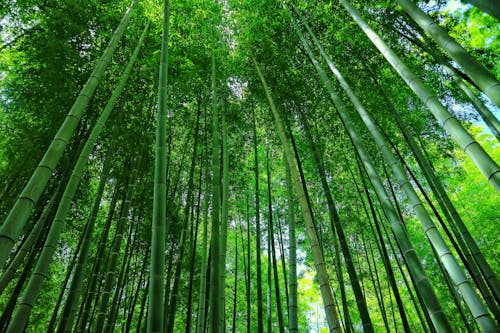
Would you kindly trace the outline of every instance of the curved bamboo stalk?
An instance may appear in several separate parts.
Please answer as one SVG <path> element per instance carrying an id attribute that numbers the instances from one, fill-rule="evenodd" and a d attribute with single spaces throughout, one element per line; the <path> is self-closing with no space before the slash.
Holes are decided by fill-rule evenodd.
<path id="1" fill-rule="evenodd" d="M 442 237 L 437 228 L 414 189 L 406 173 L 395 155 L 390 149 L 390 145 L 379 130 L 357 96 L 323 48 L 310 28 L 304 20 L 303 22 L 308 32 L 319 51 L 354 106 L 383 156 L 388 165 L 392 168 L 393 175 L 404 192 L 418 218 L 419 219 L 430 242 L 445 270 L 460 292 L 473 316 L 484 332 L 494 332 L 496 326 L 487 309 L 484 307 L 480 298 L 477 294 Z"/>
<path id="2" fill-rule="evenodd" d="M 375 168 L 372 163 L 372 158 L 367 152 L 361 139 L 344 104 L 335 91 L 325 71 L 321 68 L 310 47 L 293 18 L 291 16 L 294 27 L 300 38 L 302 44 L 318 73 L 333 102 L 356 149 L 371 180 L 383 209 L 389 220 L 392 228 L 406 261 L 407 261 L 409 270 L 415 281 L 417 287 L 420 291 L 422 295 L 426 295 L 424 302 L 427 309 L 432 319 L 433 324 L 438 332 L 450 332 L 451 328 L 437 297 L 428 279 L 418 258 L 404 226 L 397 215 L 394 208 Z"/>
<path id="3" fill-rule="evenodd" d="M 414 92 L 424 103 L 429 109 L 442 127 L 446 130 L 464 151 L 474 162 L 483 175 L 496 190 L 500 194 L 500 168 L 474 139 L 461 125 L 458 121 L 440 102 L 437 97 L 403 62 L 381 38 L 375 32 L 362 18 L 356 10 L 345 0 L 339 0 L 344 7 L 355 21 L 384 56 Z"/>
<path id="4" fill-rule="evenodd" d="M 149 294 L 147 318 L 147 330 L 150 332 L 163 332 L 164 327 L 165 289 L 165 262 L 166 238 L 165 231 L 167 227 L 166 214 L 166 195 L 167 191 L 166 182 L 166 160 L 167 156 L 166 151 L 167 95 L 169 49 L 168 45 L 169 39 L 169 0 L 164 1 L 163 33 L 161 51 L 161 56 L 159 74 L 158 101 L 158 109 L 156 123 L 156 136 L 155 159 L 154 184 L 153 215 L 152 221 L 151 244 L 151 261 L 149 283 Z"/>
<path id="5" fill-rule="evenodd" d="M 446 53 L 455 61 L 459 64 L 462 69 L 487 96 L 500 108 L 500 82 L 471 55 L 450 36 L 444 28 L 443 28 L 416 5 L 410 0 L 397 0 L 398 3 L 413 20 L 441 46 Z"/>
<path id="6" fill-rule="evenodd" d="M 72 107 L 47 150 L 45 154 L 33 173 L 30 179 L 20 194 L 6 219 L 0 228 L 0 270 L 4 265 L 11 250 L 31 215 L 33 209 L 42 194 L 64 151 L 67 144 L 70 140 L 89 102 L 102 78 L 109 63 L 129 22 L 136 0 L 133 0 L 122 19 L 118 27 L 114 33 L 108 45 L 93 70 Z"/>
<path id="7" fill-rule="evenodd" d="M 299 176 L 293 157 L 282 121 L 275 105 L 269 88 L 263 76 L 259 66 L 255 59 L 253 59 L 256 70 L 264 89 L 273 115 L 280 139 L 284 150 L 288 165 L 290 169 L 293 186 L 298 197 L 304 221 L 306 225 L 307 234 L 310 244 L 311 251 L 313 255 L 316 271 L 318 275 L 324 308 L 327 319 L 330 332 L 340 333 L 342 331 L 336 310 L 331 287 L 323 256 L 316 231 Z"/>

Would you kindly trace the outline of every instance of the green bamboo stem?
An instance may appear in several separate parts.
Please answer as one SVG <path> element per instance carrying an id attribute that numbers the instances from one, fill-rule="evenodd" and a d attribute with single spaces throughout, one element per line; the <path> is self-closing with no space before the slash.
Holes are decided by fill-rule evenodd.
<path id="1" fill-rule="evenodd" d="M 461 125 L 458 121 L 440 102 L 437 97 L 402 61 L 362 18 L 356 10 L 349 4 L 347 0 L 339 0 L 344 7 L 355 21 L 384 56 L 414 92 L 424 103 L 429 109 L 442 127 L 445 129 L 464 151 L 474 162 L 483 175 L 496 190 L 500 194 L 500 168 L 474 139 Z"/>
<path id="2" fill-rule="evenodd" d="M 71 332 L 74 320 L 76 314 L 76 310 L 81 291 L 85 268 L 88 260 L 88 254 L 93 235 L 94 227 L 104 191 L 105 186 L 109 176 L 109 171 L 111 167 L 111 161 L 110 157 L 107 157 L 103 167 L 102 174 L 89 218 L 82 237 L 83 241 L 73 277 L 66 300 L 57 329 L 57 333 L 67 332 Z"/>
<path id="3" fill-rule="evenodd" d="M 166 238 L 165 231 L 167 227 L 166 214 L 166 194 L 167 190 L 166 185 L 166 138 L 168 82 L 169 38 L 169 0 L 164 0 L 163 29 L 159 75 L 158 100 L 158 109 L 156 121 L 156 135 L 155 158 L 153 213 L 151 239 L 151 261 L 149 283 L 149 294 L 147 318 L 147 331 L 154 333 L 158 333 L 163 332 L 165 319 L 164 315 L 165 301 L 165 262 Z"/>
<path id="4" fill-rule="evenodd" d="M 443 63 L 443 67 L 447 73 L 451 76 L 454 81 L 458 86 L 466 95 L 483 120 L 496 138 L 500 143 L 500 122 L 495 116 L 481 101 L 467 85 L 457 73 L 455 69 L 449 68 L 451 67 Z"/>
<path id="5" fill-rule="evenodd" d="M 38 241 L 40 237 L 43 237 L 42 232 L 45 228 L 52 220 L 51 214 L 53 216 L 55 209 L 56 201 L 62 193 L 61 194 L 60 184 L 58 188 L 54 193 L 48 204 L 44 209 L 41 216 L 36 222 L 28 237 L 23 242 L 19 250 L 8 265 L 0 280 L 0 294 L 4 292 L 5 289 L 15 276 L 18 269 L 23 263 L 30 252 L 33 251 L 33 245 Z"/>
<path id="6" fill-rule="evenodd" d="M 317 71 L 335 106 L 338 111 L 353 144 L 358 152 L 373 185 L 383 209 L 389 220 L 392 228 L 416 284 L 416 286 L 425 297 L 424 302 L 431 317 L 434 325 L 438 332 L 450 332 L 451 328 L 437 297 L 427 277 L 412 245 L 405 228 L 396 213 L 394 208 L 375 168 L 372 163 L 372 158 L 367 152 L 354 124 L 346 107 L 334 90 L 332 85 L 325 71 L 321 68 L 310 47 L 293 18 L 292 22 L 300 38 L 302 44 Z"/>
<path id="7" fill-rule="evenodd" d="M 220 226 L 221 242 L 220 257 L 221 267 L 219 280 L 220 286 L 220 291 L 219 295 L 220 299 L 219 304 L 221 316 L 221 322 L 220 324 L 224 331 L 226 326 L 225 321 L 225 299 L 226 277 L 226 269 L 225 271 L 226 264 L 228 219 L 229 201 L 229 163 L 228 132 L 226 118 L 227 108 L 223 106 L 221 111 L 222 115 L 222 189 L 221 222 Z"/>
<path id="8" fill-rule="evenodd" d="M 472 257 L 468 259 L 470 266 L 472 275 L 476 278 L 481 279 L 477 274 L 482 274 L 487 283 L 497 300 L 500 300 L 500 285 L 496 276 L 484 257 L 476 242 L 471 235 L 447 194 L 441 182 L 435 173 L 429 160 L 418 146 L 412 134 L 393 105 L 390 105 L 389 110 L 395 119 L 407 142 L 416 160 L 427 179 L 432 191 L 436 194 L 438 202 L 442 210 L 452 227 L 452 229 L 460 245 L 462 238 L 466 245 L 463 249 L 467 257 Z M 482 289 L 485 300 L 494 306 L 495 301 L 487 290 Z M 374 80 L 375 85 L 380 89 L 380 93 L 384 96 L 384 92 L 380 88 L 377 81 Z M 496 314 L 496 309 L 492 311 Z M 479 268 L 476 268 L 476 263 Z"/>
<path id="9" fill-rule="evenodd" d="M 113 298 L 109 307 L 107 310 L 107 318 L 104 327 L 98 332 L 112 333 L 115 331 L 114 328 L 115 323 L 118 309 L 122 300 L 121 294 L 123 293 L 123 287 L 125 272 L 129 270 L 129 267 L 132 256 L 132 252 L 137 239 L 136 234 L 137 226 L 134 226 L 133 221 L 129 221 L 132 222 L 129 227 L 127 240 L 122 258 L 121 266 L 119 270 L 117 266 L 112 270 L 118 270 L 119 272 L 118 277 L 115 288 Z M 111 294 L 106 294 L 102 293 L 103 297 L 106 297 L 107 295 L 111 296 Z M 114 275 L 117 272 L 113 272 Z"/>
<path id="10" fill-rule="evenodd" d="M 27 322 L 29 315 L 41 289 L 42 283 L 47 275 L 49 266 L 52 261 L 60 235 L 64 227 L 64 223 L 70 210 L 72 201 L 84 172 L 88 162 L 88 159 L 101 132 L 127 82 L 139 53 L 146 31 L 145 28 L 131 58 L 120 79 L 119 83 L 113 92 L 106 106 L 97 121 L 84 147 L 81 152 L 65 190 L 47 237 L 45 244 L 34 272 L 29 282 L 25 293 L 23 297 L 23 301 L 14 315 L 16 320 L 9 326 L 9 330 L 17 330 L 23 327 L 24 323 Z"/>
<path id="11" fill-rule="evenodd" d="M 371 117 L 366 111 L 356 94 L 351 88 L 331 59 L 326 53 L 314 34 L 306 23 L 304 22 L 306 28 L 314 43 L 327 63 L 330 69 L 337 79 L 357 111 L 375 142 L 384 159 L 391 167 L 393 174 L 397 181 L 399 186 L 402 188 L 414 211 L 421 223 L 430 242 L 445 270 L 454 283 L 455 287 L 459 290 L 474 318 L 485 333 L 495 331 L 495 325 L 493 320 L 461 268 L 439 232 L 437 228 L 414 189 L 406 173 L 395 155 L 390 149 L 390 145 L 379 130 Z"/>
<path id="12" fill-rule="evenodd" d="M 128 225 L 130 224 L 128 219 L 133 220 L 129 215 L 131 210 L 133 197 L 136 192 L 137 175 L 141 163 L 137 157 L 136 159 L 131 167 L 131 174 L 127 176 L 125 195 L 122 203 L 119 220 L 118 219 L 115 234 L 111 247 L 109 250 L 109 256 L 104 273 L 103 287 L 99 294 L 98 304 L 96 304 L 96 311 L 92 328 L 92 332 L 99 333 L 103 332 L 108 313 L 108 302 L 110 301 L 112 289 L 115 284 L 116 276 L 116 268 L 118 263 L 122 241 Z"/>
<path id="13" fill-rule="evenodd" d="M 323 300 L 323 304 L 330 332 L 340 333 L 342 331 L 336 310 L 331 287 L 329 280 L 328 275 L 314 224 L 296 166 L 294 162 L 293 157 L 282 121 L 275 105 L 269 88 L 263 76 L 259 66 L 255 59 L 253 59 L 257 73 L 261 81 L 267 97 L 274 119 L 290 170 L 293 186 L 298 198 L 306 228 L 307 235 L 310 243 L 311 252 L 312 252 L 316 270 L 319 280 L 321 293 Z"/>
<path id="14" fill-rule="evenodd" d="M 38 201 L 45 188 L 77 126 L 86 108 L 98 85 L 102 79 L 107 68 L 131 17 L 132 10 L 137 0 L 133 0 L 122 19 L 118 27 L 114 33 L 108 45 L 93 70 L 72 107 L 40 162 L 33 173 L 30 179 L 20 194 L 6 219 L 0 228 L 0 269 L 4 266 L 12 248 L 17 240 L 32 213 L 34 207 Z"/>
<path id="15" fill-rule="evenodd" d="M 210 309 L 211 313 L 210 320 L 210 331 L 213 333 L 222 333 L 224 328 L 220 321 L 224 320 L 220 305 L 220 297 L 219 293 L 223 293 L 225 291 L 220 289 L 220 285 L 219 281 L 221 268 L 223 269 L 220 256 L 221 250 L 220 227 L 220 212 L 221 198 L 220 194 L 221 190 L 221 186 L 220 182 L 221 178 L 220 171 L 220 153 L 219 124 L 219 111 L 217 107 L 216 63 L 215 56 L 215 50 L 212 50 L 211 63 L 211 74 L 212 124 L 212 172 L 213 176 L 212 183 L 212 203 L 211 247 L 211 251 L 212 263 L 210 268 L 211 272 L 210 278 L 212 282 L 210 290 Z"/>
<path id="16" fill-rule="evenodd" d="M 361 202 L 367 219 L 370 223 L 370 230 L 372 234 L 378 236 L 377 238 L 376 245 L 381 257 L 387 276 L 389 286 L 393 291 L 396 302 L 403 326 L 405 332 L 410 332 L 410 329 L 405 308 L 398 289 L 393 270 L 390 264 L 390 260 L 386 249 L 384 245 L 384 241 L 380 229 L 380 225 L 370 197 L 364 179 L 361 174 L 361 176 L 365 195 L 369 204 L 371 215 L 370 214 L 363 199 L 362 191 L 356 179 L 354 172 L 348 163 L 346 163 L 346 168 L 348 169 L 355 186 L 356 187 L 356 191 Z M 347 161 L 346 153 L 342 150 L 344 157 L 344 161 Z M 372 247 L 370 243 L 370 250 Z"/>
<path id="17" fill-rule="evenodd" d="M 203 201 L 201 210 L 203 211 L 202 248 L 202 261 L 200 271 L 200 277 L 199 300 L 197 314 L 197 321 L 196 328 L 195 332 L 200 333 L 204 332 L 205 318 L 206 309 L 205 308 L 205 299 L 207 287 L 207 280 L 208 252 L 207 248 L 208 244 L 208 210 L 210 194 L 209 187 L 209 173 L 210 169 L 206 168 L 204 178 L 206 182 Z M 206 146 L 204 151 L 208 151 Z M 205 131 L 207 126 L 205 122 Z M 206 141 L 206 134 L 205 136 L 205 143 Z"/>
<path id="18" fill-rule="evenodd" d="M 274 221 L 272 205 L 272 198 L 271 175 L 269 157 L 269 145 L 267 145 L 266 154 L 266 169 L 267 181 L 268 203 L 269 220 L 268 229 L 268 244 L 270 252 L 269 260 L 272 264 L 272 269 L 276 302 L 276 306 L 278 318 L 278 327 L 280 333 L 284 333 L 285 326 L 284 323 L 280 292 L 279 279 L 277 265 L 276 248 L 275 244 L 274 231 Z M 271 271 L 271 266 L 267 268 Z"/>
<path id="19" fill-rule="evenodd" d="M 261 253 L 261 236 L 260 213 L 259 177 L 259 166 L 258 151 L 257 130 L 257 126 L 255 114 L 255 109 L 252 109 L 253 123 L 254 170 L 255 184 L 255 210 L 256 246 L 256 270 L 257 274 L 256 278 L 257 282 L 257 333 L 264 333 L 263 310 L 263 301 L 262 278 Z"/>
<path id="20" fill-rule="evenodd" d="M 179 290 L 179 286 L 182 281 L 181 277 L 182 265 L 183 261 L 185 258 L 184 254 L 188 245 L 185 244 L 188 227 L 191 216 L 190 211 L 192 207 L 193 200 L 194 178 L 194 173 L 196 165 L 196 160 L 198 141 L 199 122 L 200 110 L 197 111 L 196 122 L 194 134 L 194 141 L 190 168 L 189 172 L 187 198 L 186 204 L 184 208 L 183 220 L 181 232 L 178 245 L 179 249 L 179 258 L 176 263 L 174 282 L 168 308 L 168 316 L 166 320 L 166 332 L 173 332 L 176 314 L 177 304 Z"/>
<path id="21" fill-rule="evenodd" d="M 441 65 L 444 69 L 451 77 L 455 83 L 462 91 L 481 117 L 496 138 L 500 141 L 500 123 L 493 113 L 489 110 L 466 83 L 467 82 L 477 88 L 478 88 L 470 78 L 451 65 L 449 60 L 432 45 L 432 40 L 426 36 L 424 31 L 420 31 L 420 28 L 417 24 L 413 25 L 411 20 L 409 20 L 409 24 L 423 36 L 427 43 L 424 43 L 414 36 L 410 36 L 398 30 L 398 34 L 431 55 L 437 63 Z"/>
<path id="22" fill-rule="evenodd" d="M 238 234 L 236 229 L 235 231 L 235 252 L 234 256 L 235 268 L 234 276 L 233 295 L 233 305 L 232 326 L 232 333 L 236 333 L 236 328 L 237 306 L 237 291 L 238 283 L 237 285 L 238 279 Z M 241 223 L 240 226 L 241 228 Z"/>
<path id="23" fill-rule="evenodd" d="M 416 5 L 410 0 L 397 0 L 397 2 L 405 11 L 425 32 L 431 36 L 437 43 L 453 60 L 457 62 L 462 69 L 487 96 L 492 100 L 494 104 L 500 107 L 500 82 L 471 55 L 450 36 L 444 28 L 443 28 Z"/>
<path id="24" fill-rule="evenodd" d="M 291 333 L 298 333 L 298 292 L 297 273 L 296 244 L 296 231 L 294 207 L 293 190 L 291 180 L 290 170 L 285 156 L 283 157 L 286 171 L 287 202 L 287 217 L 289 229 L 289 236 L 288 234 L 289 242 L 289 300 L 288 309 L 289 331 Z"/>
<path id="25" fill-rule="evenodd" d="M 202 178 L 204 169 L 203 164 L 205 151 L 201 152 L 200 157 L 199 178 L 198 182 L 196 207 L 193 207 L 193 210 L 196 210 L 196 221 L 191 223 L 191 228 L 189 247 L 190 254 L 189 275 L 187 306 L 186 314 L 185 333 L 191 333 L 192 322 L 193 320 L 192 316 L 193 310 L 193 303 L 195 268 L 197 264 L 196 256 L 196 252 L 199 247 L 198 243 L 200 219 L 201 214 L 200 205 L 201 207 L 202 184 Z M 194 212 L 191 213 L 194 215 Z"/>
<path id="26" fill-rule="evenodd" d="M 337 235 L 338 243 L 335 239 L 336 248 L 340 248 L 349 277 L 362 322 L 364 332 L 373 332 L 373 327 L 366 302 L 365 296 L 364 296 L 360 286 L 360 281 L 353 263 L 353 259 L 347 242 L 345 233 L 338 213 L 336 209 L 336 205 L 329 186 L 324 165 L 312 136 L 308 120 L 305 115 L 301 112 L 301 120 L 305 130 L 306 138 L 309 140 L 313 158 L 324 194 L 326 198 L 331 225 L 332 232 Z M 342 304 L 345 309 L 347 315 L 347 304 Z M 341 271 L 340 266 L 337 270 Z M 342 283 L 339 278 L 339 283 Z"/>
<path id="27" fill-rule="evenodd" d="M 114 190 L 107 214 L 106 221 L 98 243 L 99 245 L 94 257 L 94 262 L 90 271 L 89 277 L 83 298 L 83 301 L 79 311 L 78 319 L 75 326 L 74 331 L 79 333 L 86 332 L 90 329 L 91 321 L 88 319 L 92 317 L 92 311 L 91 307 L 93 302 L 97 297 L 98 281 L 102 263 L 105 262 L 104 254 L 109 233 L 115 212 L 118 199 L 120 195 L 120 191 L 118 189 L 118 184 L 115 183 Z M 89 329 L 87 329 L 87 324 L 89 324 Z"/>

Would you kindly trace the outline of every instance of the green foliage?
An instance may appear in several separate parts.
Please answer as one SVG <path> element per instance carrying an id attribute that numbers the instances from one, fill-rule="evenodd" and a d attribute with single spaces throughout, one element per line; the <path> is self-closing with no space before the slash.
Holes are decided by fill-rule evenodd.
<path id="1" fill-rule="evenodd" d="M 283 149 L 252 59 L 256 58 L 273 94 L 277 108 L 295 141 L 324 258 L 342 321 L 344 308 L 349 312 L 354 330 L 361 330 L 361 321 L 347 271 L 342 267 L 346 298 L 343 304 L 337 275 L 335 237 L 327 212 L 327 204 L 299 112 L 304 113 L 311 124 L 311 132 L 320 154 L 375 330 L 380 331 L 404 331 L 380 251 L 385 246 L 412 331 L 422 331 L 422 325 L 411 297 L 416 293 L 403 282 L 410 279 L 401 255 L 371 184 L 358 168 L 356 152 L 331 101 L 279 1 L 188 1 L 171 1 L 166 139 L 167 174 L 167 218 L 170 225 L 166 239 L 167 295 L 169 299 L 177 260 L 181 260 L 180 282 L 174 332 L 184 332 L 188 314 L 194 328 L 198 317 L 202 260 L 209 252 L 201 247 L 203 223 L 207 222 L 210 236 L 212 206 L 203 207 L 204 198 L 210 197 L 213 134 L 210 92 L 212 35 L 220 41 L 216 46 L 217 107 L 227 109 L 230 184 L 226 270 L 225 305 L 226 332 L 232 330 L 233 286 L 237 282 L 235 332 L 245 332 L 249 319 L 252 332 L 257 330 L 255 191 L 253 137 L 253 112 L 257 126 L 262 239 L 263 289 L 267 288 L 267 191 L 265 168 L 266 148 L 271 156 L 272 207 L 275 218 L 275 240 L 279 238 L 277 224 L 281 225 L 285 263 L 288 270 L 288 243 L 286 173 L 282 157 Z M 69 212 L 45 283 L 30 317 L 27 332 L 45 331 L 53 314 L 60 321 L 62 308 L 54 308 L 61 291 L 65 303 L 68 289 L 62 285 L 74 256 L 94 200 L 104 160 L 112 154 L 112 167 L 99 212 L 81 287 L 85 295 L 108 214 L 112 213 L 111 229 L 104 241 L 103 261 L 110 255 L 132 159 L 143 156 L 135 185 L 136 189 L 130 210 L 124 215 L 128 225 L 137 227 L 131 252 L 126 256 L 124 243 L 117 252 L 115 274 L 129 260 L 114 330 L 143 331 L 146 321 L 153 193 L 155 118 L 163 15 L 160 1 L 139 1 L 129 26 L 100 85 L 32 215 L 13 249 L 17 250 L 57 188 L 65 180 L 111 94 L 146 22 L 151 26 L 129 82 L 117 104 L 120 116 L 112 115 L 94 147 Z M 5 1 L 0 1 L 0 216 L 2 222 L 47 148 L 119 22 L 129 1 Z M 336 1 L 294 1 L 366 109 L 401 154 L 437 207 L 437 202 L 389 108 L 394 107 L 427 154 L 452 201 L 496 275 L 500 275 L 500 264 L 498 196 L 465 154 L 458 149 L 428 111 Z M 469 103 L 443 72 L 435 53 L 444 56 L 432 40 L 424 38 L 394 1 L 351 1 L 367 21 L 451 110 L 469 110 Z M 473 7 L 437 13 L 444 5 L 435 1 L 433 6 L 422 5 L 457 41 L 499 77 L 500 36 L 497 21 Z M 361 120 L 354 116 L 353 124 L 387 190 L 393 189 L 407 230 L 435 290 L 454 329 L 465 327 L 424 233 L 412 215 L 410 206 L 392 177 L 387 177 L 377 147 L 366 133 Z M 323 332 L 326 328 L 319 285 L 303 218 L 297 218 L 299 289 L 299 332 Z M 475 118 L 467 112 L 462 122 L 498 164 L 500 159 L 498 142 L 473 123 Z M 6 289 L 0 293 L 0 312 L 4 310 L 23 271 L 30 277 L 33 267 L 25 260 Z M 186 209 L 190 160 L 195 136 L 200 140 L 196 159 L 192 206 Z M 287 324 L 284 273 L 278 248 L 279 286 Z M 184 245 L 178 243 L 186 211 L 190 219 Z M 274 286 L 271 282 L 273 330 L 278 330 Z M 354 111 L 336 82 L 333 87 L 353 117 Z M 100 294 L 95 292 L 88 301 L 90 309 L 98 306 Z M 382 243 L 376 235 L 373 213 L 382 227 Z M 105 262 L 97 270 L 97 281 L 105 281 Z M 110 213 L 110 203 L 116 190 L 118 207 Z M 250 277 L 250 305 L 246 301 L 246 279 Z M 195 116 L 200 111 L 200 130 L 195 134 Z M 179 257 L 180 246 L 186 246 L 183 259 Z M 295 204 L 295 217 L 301 217 L 301 210 Z M 122 286 L 112 285 L 111 292 L 120 291 Z M 470 313 L 465 313 L 466 321 L 473 323 Z M 86 304 L 82 296 L 77 311 Z M 143 264 L 147 273 L 140 280 Z M 235 269 L 235 255 L 238 259 L 238 275 Z M 374 202 L 372 212 L 367 195 Z M 452 242 L 445 240 L 457 255 Z M 31 253 L 40 253 L 39 244 Z M 83 326 L 91 323 L 84 317 Z"/>

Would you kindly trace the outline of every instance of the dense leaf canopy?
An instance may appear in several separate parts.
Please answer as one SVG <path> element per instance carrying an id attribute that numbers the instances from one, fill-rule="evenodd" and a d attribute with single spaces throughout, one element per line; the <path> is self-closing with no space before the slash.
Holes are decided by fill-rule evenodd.
<path id="1" fill-rule="evenodd" d="M 499 120 L 500 24 L 488 0 L 483 7 L 472 1 L 282 1 L 260 0 L 112 1 L 0 0 L 0 327 L 0 331 L 238 332 L 465 331 L 495 332 L 500 324 L 500 246 L 498 231 L 500 227 L 500 124 Z M 421 24 L 414 13 L 433 21 L 439 24 Z M 404 11 L 415 4 L 419 11 Z"/>

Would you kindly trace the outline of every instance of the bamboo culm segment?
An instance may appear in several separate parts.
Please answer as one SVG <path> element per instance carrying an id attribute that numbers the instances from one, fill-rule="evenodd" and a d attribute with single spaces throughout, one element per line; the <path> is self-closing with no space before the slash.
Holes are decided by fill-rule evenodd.
<path id="1" fill-rule="evenodd" d="M 383 209 L 390 222 L 392 228 L 409 268 L 411 274 L 416 283 L 416 288 L 425 296 L 424 302 L 437 332 L 451 332 L 451 327 L 446 316 L 418 258 L 404 226 L 397 215 L 383 184 L 372 163 L 372 159 L 366 151 L 347 110 L 344 104 L 335 91 L 325 71 L 321 68 L 310 47 L 294 20 L 291 21 L 294 26 L 303 46 L 316 69 L 337 110 L 338 110 L 345 127 L 360 157 L 374 187 Z"/>
<path id="2" fill-rule="evenodd" d="M 96 90 L 98 85 L 102 79 L 105 71 L 108 66 L 131 17 L 132 10 L 137 0 L 133 0 L 122 19 L 118 27 L 115 31 L 107 47 L 98 61 L 76 100 L 48 148 L 45 154 L 26 185 L 23 189 L 6 219 L 0 228 L 0 269 L 3 267 L 7 259 L 12 248 L 31 215 L 33 209 L 39 199 L 45 188 L 77 126 L 91 98 Z"/>
<path id="3" fill-rule="evenodd" d="M 223 328 L 220 324 L 223 316 L 220 305 L 220 297 L 219 293 L 223 293 L 223 290 L 219 290 L 220 286 L 220 270 L 223 269 L 220 259 L 221 248 L 220 229 L 221 184 L 220 183 L 221 178 L 220 171 L 220 151 L 219 128 L 219 112 L 217 106 L 216 64 L 215 54 L 215 50 L 212 50 L 211 68 L 212 84 L 212 122 L 213 126 L 212 131 L 212 172 L 213 176 L 212 185 L 212 200 L 211 253 L 212 260 L 211 265 L 211 278 L 212 284 L 210 290 L 210 309 L 211 313 L 210 320 L 210 329 L 212 333 L 223 333 Z"/>
<path id="4" fill-rule="evenodd" d="M 392 169 L 394 177 L 398 180 L 398 185 L 402 188 L 414 211 L 421 223 L 428 238 L 444 268 L 457 288 L 461 293 L 473 316 L 484 332 L 494 332 L 496 326 L 482 302 L 472 286 L 439 232 L 434 223 L 411 184 L 410 180 L 394 154 L 390 149 L 389 144 L 377 127 L 371 117 L 367 112 L 357 96 L 323 48 L 314 34 L 307 24 L 303 21 L 314 43 L 319 50 L 322 56 L 337 79 L 357 111 L 387 163 Z"/>
<path id="5" fill-rule="evenodd" d="M 101 132 L 127 82 L 139 53 L 146 32 L 145 28 L 128 64 L 121 77 L 118 85 L 113 92 L 111 97 L 99 118 L 81 152 L 62 197 L 62 198 L 52 224 L 35 270 L 29 282 L 21 303 L 9 328 L 9 332 L 15 332 L 23 328 L 27 321 L 32 308 L 37 298 L 44 280 L 46 276 L 61 233 L 64 227 L 64 223 L 71 206 L 72 201 L 84 172 L 88 162 L 88 159 Z"/>
<path id="6" fill-rule="evenodd" d="M 446 53 L 455 61 L 459 64 L 462 69 L 472 80 L 493 102 L 496 106 L 500 107 L 500 82 L 471 55 L 450 36 L 444 28 L 443 28 L 423 11 L 411 0 L 397 0 L 398 3 L 405 11 L 425 32 L 429 34 Z"/>
<path id="7" fill-rule="evenodd" d="M 356 10 L 345 0 L 339 0 L 344 7 L 354 20 L 397 72 L 414 92 L 423 102 L 429 109 L 439 123 L 451 136 L 471 159 L 476 165 L 483 175 L 495 189 L 500 194 L 500 168 L 496 163 L 461 125 L 457 119 L 441 104 L 437 97 L 402 61 L 390 48 L 362 18 Z"/>
<path id="8" fill-rule="evenodd" d="M 340 333 L 342 331 L 335 306 L 331 287 L 329 281 L 328 275 L 316 231 L 301 182 L 293 158 L 289 145 L 285 130 L 280 116 L 275 105 L 269 89 L 256 60 L 253 59 L 256 70 L 261 81 L 267 97 L 284 151 L 290 169 L 293 186 L 297 194 L 303 217 L 306 227 L 311 250 L 313 255 L 316 271 L 318 275 L 323 303 L 324 308 L 327 319 L 330 332 Z"/>
<path id="9" fill-rule="evenodd" d="M 298 286 L 297 279 L 296 240 L 296 229 L 294 209 L 294 205 L 293 190 L 291 180 L 290 170 L 285 155 L 283 161 L 285 165 L 286 173 L 287 203 L 288 203 L 287 212 L 287 216 L 289 228 L 289 299 L 288 310 L 289 332 L 294 333 L 298 333 Z"/>
<path id="10" fill-rule="evenodd" d="M 151 263 L 149 281 L 149 293 L 147 319 L 147 328 L 148 332 L 163 332 L 164 327 L 165 279 L 165 262 L 166 238 L 165 231 L 167 230 L 166 211 L 166 175 L 167 171 L 166 164 L 167 155 L 166 142 L 167 104 L 168 65 L 169 49 L 169 0 L 164 0 L 163 32 L 159 76 L 158 99 L 158 108 L 156 122 L 156 137 L 155 158 L 153 212 L 151 240 Z"/>

